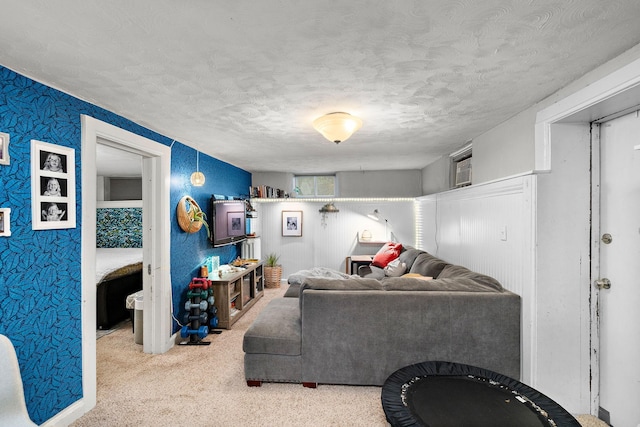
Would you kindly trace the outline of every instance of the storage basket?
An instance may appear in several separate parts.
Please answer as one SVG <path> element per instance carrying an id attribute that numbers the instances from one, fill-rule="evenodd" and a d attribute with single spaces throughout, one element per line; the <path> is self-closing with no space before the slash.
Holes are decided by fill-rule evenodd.
<path id="1" fill-rule="evenodd" d="M 282 267 L 280 266 L 270 267 L 266 266 L 264 267 L 265 287 L 268 288 L 279 288 L 282 274 Z"/>
<path id="2" fill-rule="evenodd" d="M 182 230 L 188 233 L 195 233 L 199 231 L 203 225 L 202 221 L 198 220 L 194 221 L 194 215 L 196 210 L 201 210 L 199 206 L 195 200 L 189 196 L 185 196 L 180 199 L 176 209 L 178 224 Z"/>

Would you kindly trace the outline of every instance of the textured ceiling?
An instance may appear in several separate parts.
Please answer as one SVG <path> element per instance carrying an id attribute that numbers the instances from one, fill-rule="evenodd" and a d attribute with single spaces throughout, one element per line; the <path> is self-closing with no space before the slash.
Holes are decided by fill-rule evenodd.
<path id="1" fill-rule="evenodd" d="M 607 61 L 640 42 L 640 2 L 636 0 L 504 0 L 330 1 L 264 0 L 260 1 L 156 0 L 1 0 L 0 64 L 112 111 L 174 139 L 249 171 L 284 171 L 310 173 L 358 170 L 421 168 Z M 345 111 L 363 118 L 363 128 L 346 142 L 335 146 L 310 127 L 314 118 L 333 111 Z"/>

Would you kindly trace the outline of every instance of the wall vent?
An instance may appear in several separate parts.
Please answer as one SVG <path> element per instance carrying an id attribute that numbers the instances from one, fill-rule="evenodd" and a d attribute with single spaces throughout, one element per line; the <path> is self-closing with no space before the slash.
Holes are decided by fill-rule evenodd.
<path id="1" fill-rule="evenodd" d="M 450 159 L 450 165 L 449 178 L 450 188 L 457 188 L 470 185 L 472 184 L 472 175 L 471 171 L 472 167 L 471 161 L 472 155 L 472 142 L 470 139 L 463 147 L 449 155 Z"/>
<path id="2" fill-rule="evenodd" d="M 472 170 L 471 157 L 456 162 L 455 186 L 458 187 L 469 185 L 471 185 L 472 181 L 471 179 L 472 175 Z"/>

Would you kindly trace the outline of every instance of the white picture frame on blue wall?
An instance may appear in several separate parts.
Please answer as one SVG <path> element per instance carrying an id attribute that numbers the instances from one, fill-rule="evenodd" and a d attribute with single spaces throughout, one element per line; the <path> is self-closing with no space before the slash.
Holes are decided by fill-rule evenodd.
<path id="1" fill-rule="evenodd" d="M 6 237 L 11 236 L 10 223 L 10 216 L 11 208 L 0 208 L 0 237 Z"/>
<path id="2" fill-rule="evenodd" d="M 76 227 L 75 169 L 75 149 L 36 140 L 31 140 L 31 153 L 32 229 L 37 230 L 65 229 Z"/>
<path id="3" fill-rule="evenodd" d="M 9 148 L 8 150 L 10 139 L 10 135 L 6 133 L 0 132 L 0 165 L 9 165 L 10 163 Z"/>

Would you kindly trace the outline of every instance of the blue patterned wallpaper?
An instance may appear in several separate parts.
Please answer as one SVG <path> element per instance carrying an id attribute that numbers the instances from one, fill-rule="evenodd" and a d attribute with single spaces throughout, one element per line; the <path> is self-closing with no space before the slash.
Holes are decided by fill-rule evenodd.
<path id="1" fill-rule="evenodd" d="M 142 248 L 142 208 L 97 208 L 96 238 L 96 248 Z"/>
<path id="2" fill-rule="evenodd" d="M 171 260 L 171 272 L 173 283 L 174 316 L 181 320 L 185 312 L 184 307 L 186 300 L 186 291 L 192 277 L 197 277 L 200 267 L 210 255 L 220 256 L 220 264 L 229 263 L 240 254 L 235 245 L 218 248 L 212 248 L 207 239 L 207 234 L 204 226 L 198 233 L 188 234 L 181 230 L 177 222 L 175 207 L 180 199 L 185 195 L 191 196 L 210 218 L 209 200 L 212 194 L 222 194 L 235 197 L 246 196 L 251 182 L 251 175 L 244 171 L 214 158 L 200 154 L 199 165 L 201 170 L 205 175 L 205 184 L 201 187 L 193 187 L 190 182 L 190 175 L 195 170 L 196 158 L 196 151 L 189 147 L 175 144 L 172 150 L 172 177 L 171 198 L 173 207 L 171 214 L 172 251 Z M 174 319 L 174 331 L 178 329 Z"/>
<path id="3" fill-rule="evenodd" d="M 0 167 L 0 207 L 11 208 L 11 237 L 0 237 L 0 332 L 11 339 L 16 349 L 23 377 L 25 396 L 30 417 L 40 425 L 82 397 L 81 282 L 81 230 L 82 226 L 81 149 L 81 113 L 169 146 L 173 144 L 171 140 L 113 113 L 36 82 L 0 66 L 0 132 L 10 133 L 10 165 Z M 206 232 L 188 236 L 178 228 L 175 216 L 175 207 L 182 195 L 189 194 L 205 206 L 209 193 L 236 195 L 245 194 L 251 182 L 250 173 L 205 155 L 200 155 L 200 168 L 207 176 L 207 185 L 195 192 L 188 181 L 195 164 L 195 150 L 175 141 L 172 148 L 171 229 L 171 271 L 174 307 L 182 306 L 183 292 L 200 264 L 211 254 L 221 254 L 221 261 L 233 259 L 236 251 L 212 249 L 206 240 Z M 30 144 L 31 138 L 75 149 L 77 226 L 73 229 L 33 231 L 31 226 Z"/>

